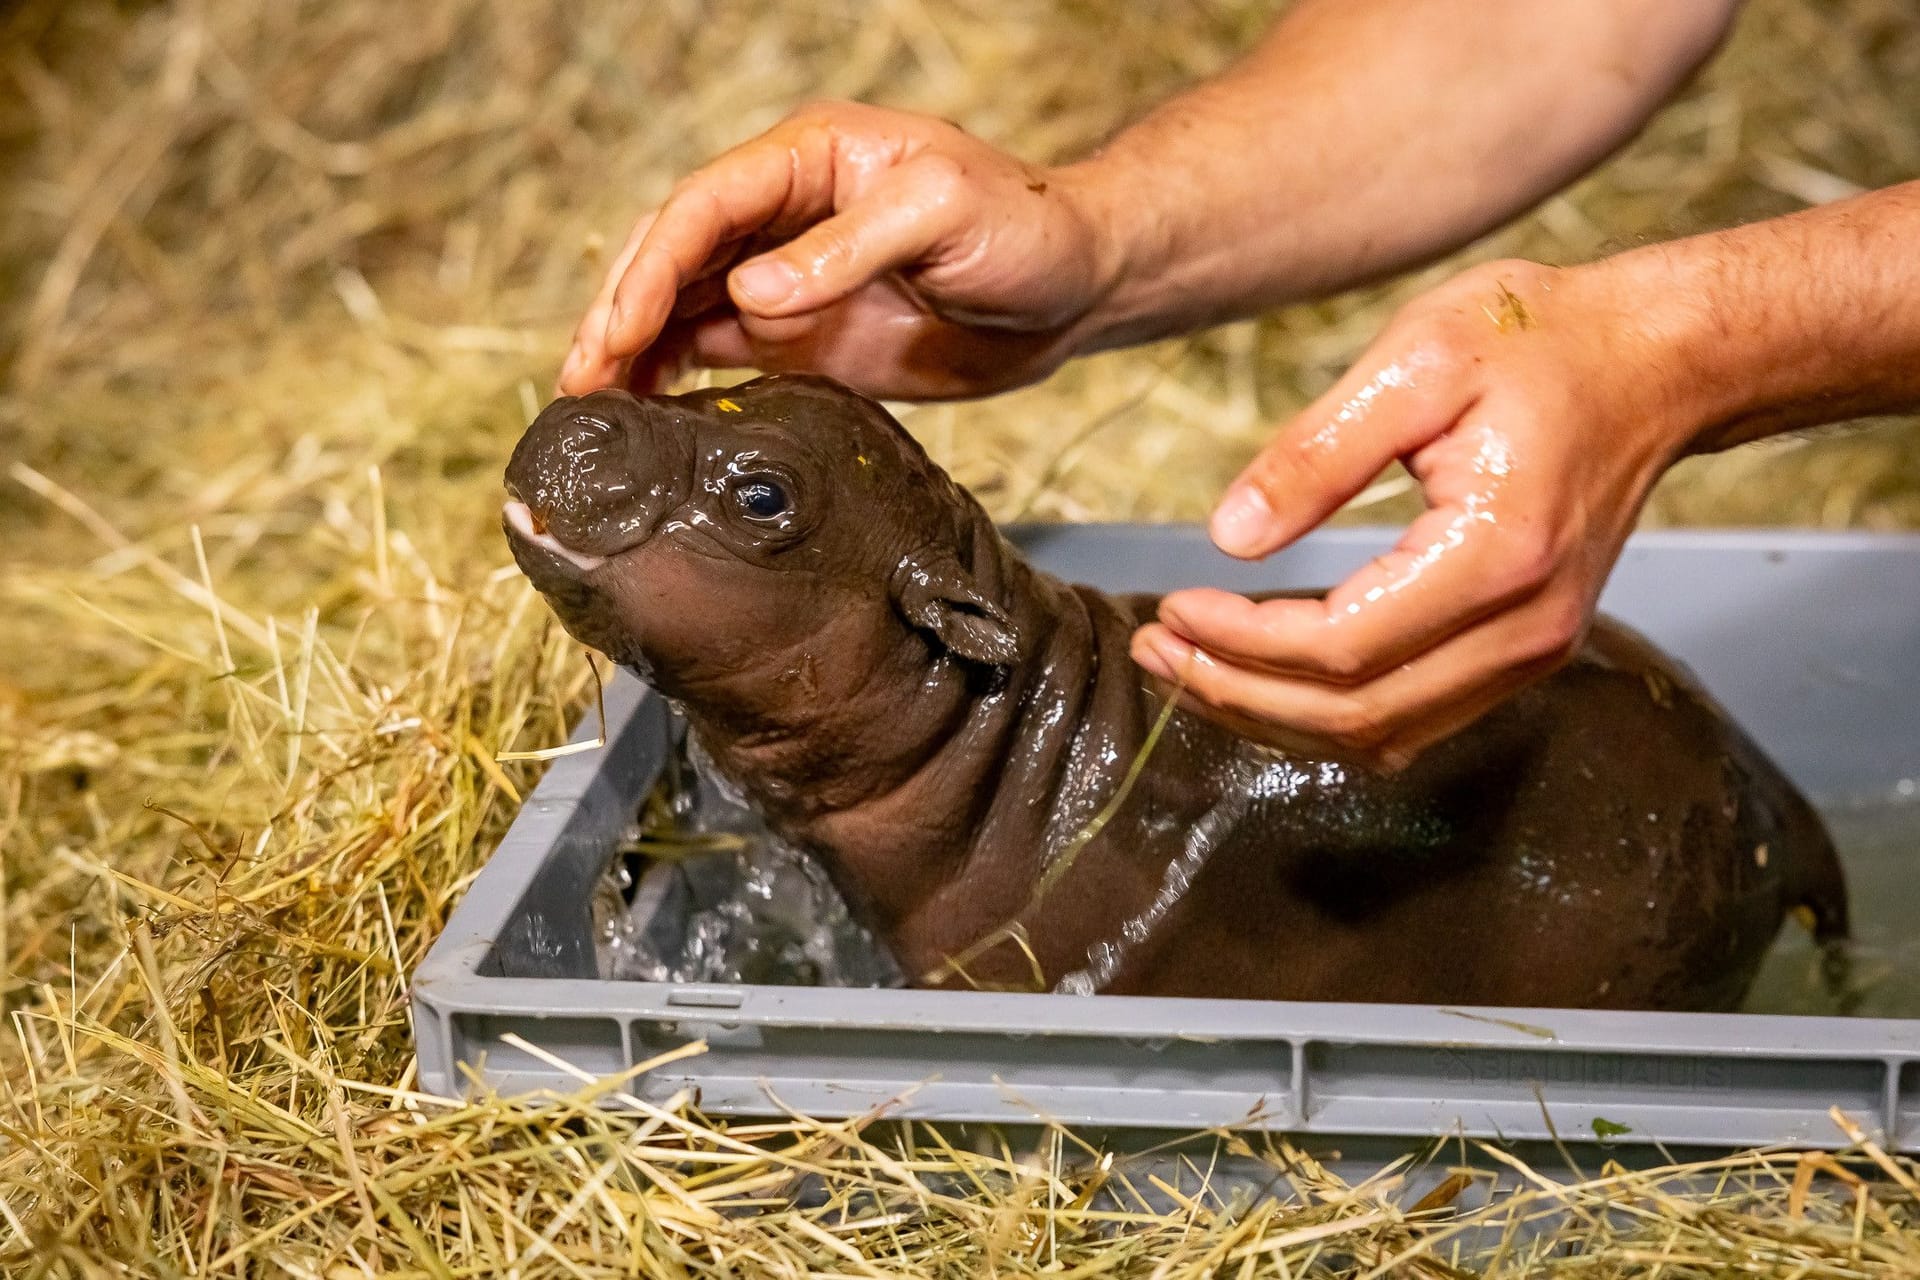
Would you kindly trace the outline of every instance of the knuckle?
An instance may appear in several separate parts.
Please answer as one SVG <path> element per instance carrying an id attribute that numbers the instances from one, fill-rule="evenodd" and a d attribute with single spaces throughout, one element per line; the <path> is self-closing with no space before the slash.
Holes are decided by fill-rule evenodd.
<path id="1" fill-rule="evenodd" d="M 1364 653 L 1354 648 L 1344 645 L 1339 645 L 1318 656 L 1318 665 L 1325 676 L 1341 682 L 1354 682 L 1370 674 L 1371 664 Z"/>
<path id="2" fill-rule="evenodd" d="M 924 155 L 915 161 L 915 182 L 919 197 L 930 211 L 950 208 L 957 203 L 965 192 L 967 181 L 965 169 L 957 160 L 947 155 L 934 153 Z"/>
<path id="3" fill-rule="evenodd" d="M 1483 360 L 1490 336 L 1529 322 L 1530 310 L 1561 276 L 1562 270 L 1522 259 L 1503 259 L 1471 267 L 1406 304 L 1396 315 L 1392 325 L 1430 368 L 1463 370 Z"/>
<path id="4" fill-rule="evenodd" d="M 704 168 L 683 176 L 674 182 L 661 206 L 661 219 L 664 220 L 674 215 L 685 213 L 689 206 L 710 197 L 709 170 Z"/>
<path id="5" fill-rule="evenodd" d="M 1406 336 L 1408 364 L 1418 367 L 1430 383 L 1436 379 L 1450 383 L 1464 377 L 1483 359 L 1484 333 L 1465 324 L 1461 311 L 1451 307 L 1434 306 L 1423 308 L 1412 317 Z"/>
<path id="6" fill-rule="evenodd" d="M 1541 590 L 1552 580 L 1559 566 L 1559 551 L 1552 539 L 1538 533 L 1524 533 L 1514 537 L 1504 549 L 1501 568 L 1498 573 L 1499 585 L 1505 588 L 1504 594 L 1522 594 Z"/>
<path id="7" fill-rule="evenodd" d="M 1338 746 L 1352 752 L 1369 752 L 1386 743 L 1389 729 L 1382 716 L 1363 699 L 1351 695 L 1339 699 L 1323 714 L 1319 727 L 1322 733 Z"/>
<path id="8" fill-rule="evenodd" d="M 858 233 L 846 224 L 844 219 L 834 219 L 814 226 L 794 248 L 795 266 L 804 271 L 815 268 L 844 265 L 857 257 L 860 245 Z"/>
<path id="9" fill-rule="evenodd" d="M 1560 666 L 1576 657 L 1584 643 L 1588 622 L 1587 613 L 1577 599 L 1558 599 L 1541 606 L 1523 648 L 1526 656 L 1536 663 Z"/>
<path id="10" fill-rule="evenodd" d="M 1418 384 L 1428 391 L 1455 383 L 1482 358 L 1483 333 L 1467 319 L 1480 313 L 1455 293 L 1457 279 L 1407 302 L 1392 317 L 1381 334 L 1379 363 L 1383 366 L 1395 365 L 1418 372 Z"/>
<path id="11" fill-rule="evenodd" d="M 1267 498 L 1271 509 L 1279 511 L 1282 503 L 1299 491 L 1318 492 L 1338 486 L 1340 478 L 1332 445 L 1318 433 L 1287 435 L 1257 454 L 1246 474 L 1246 479 Z"/>

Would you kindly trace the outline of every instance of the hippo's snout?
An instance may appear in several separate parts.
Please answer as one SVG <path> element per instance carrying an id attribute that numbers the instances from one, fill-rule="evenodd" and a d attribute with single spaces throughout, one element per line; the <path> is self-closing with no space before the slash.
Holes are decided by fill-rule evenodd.
<path id="1" fill-rule="evenodd" d="M 506 487 L 512 499 L 505 516 L 512 532 L 584 567 L 632 547 L 647 538 L 673 503 L 688 469 L 687 446 L 673 421 L 624 391 L 611 390 L 557 400 L 539 415 L 516 446 L 506 472 Z"/>

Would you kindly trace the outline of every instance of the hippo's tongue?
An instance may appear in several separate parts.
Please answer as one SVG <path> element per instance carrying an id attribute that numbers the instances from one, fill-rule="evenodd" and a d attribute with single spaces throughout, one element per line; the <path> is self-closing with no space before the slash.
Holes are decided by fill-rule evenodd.
<path id="1" fill-rule="evenodd" d="M 605 558 L 588 555 L 570 549 L 549 533 L 537 527 L 531 510 L 524 502 L 508 501 L 503 508 L 505 518 L 518 535 L 528 542 L 541 547 L 568 561 L 584 572 L 589 572 L 605 563 Z"/>

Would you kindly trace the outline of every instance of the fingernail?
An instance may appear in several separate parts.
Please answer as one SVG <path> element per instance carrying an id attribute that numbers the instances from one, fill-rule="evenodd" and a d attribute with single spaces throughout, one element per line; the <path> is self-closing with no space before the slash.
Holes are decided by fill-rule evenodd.
<path id="1" fill-rule="evenodd" d="M 1134 654 L 1137 665 L 1148 674 L 1157 678 L 1170 681 L 1174 678 L 1171 666 L 1155 648 L 1144 647 Z"/>
<path id="2" fill-rule="evenodd" d="M 800 276 L 790 265 L 776 259 L 762 258 L 743 265 L 734 272 L 732 277 L 734 288 L 752 302 L 764 306 L 770 306 L 786 301 L 800 285 Z"/>
<path id="3" fill-rule="evenodd" d="M 1230 489 L 1213 513 L 1209 528 L 1211 538 L 1220 549 L 1232 555 L 1241 556 L 1253 555 L 1260 549 L 1273 514 L 1263 494 L 1252 485 L 1240 484 Z"/>
<path id="4" fill-rule="evenodd" d="M 577 343 L 570 347 L 562 365 L 559 376 L 559 381 L 563 384 L 568 383 L 577 372 L 583 360 L 583 353 Z"/>
<path id="5" fill-rule="evenodd" d="M 1147 673 L 1162 680 L 1177 681 L 1179 667 L 1186 657 L 1183 646 L 1169 637 L 1156 635 L 1146 638 L 1135 646 L 1135 662 Z"/>

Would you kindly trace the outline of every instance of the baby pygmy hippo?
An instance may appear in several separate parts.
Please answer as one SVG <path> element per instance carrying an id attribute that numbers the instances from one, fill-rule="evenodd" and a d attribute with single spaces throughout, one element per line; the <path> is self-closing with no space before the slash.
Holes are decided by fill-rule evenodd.
<path id="1" fill-rule="evenodd" d="M 1124 800 L 1089 842 L 1087 824 L 1113 801 L 1162 708 L 1128 653 L 1129 633 L 1155 613 L 1152 597 L 1111 595 L 1037 572 L 881 407 L 826 379 L 776 375 L 731 388 L 643 399 L 615 390 L 554 402 L 532 425 L 510 459 L 505 526 L 517 561 L 575 636 L 630 668 L 682 707 L 696 739 L 776 833 L 813 853 L 907 971 L 950 983 L 1138 994 L 1694 1010 L 1735 1008 L 1787 912 L 1807 907 L 1822 939 L 1845 935 L 1846 907 L 1839 865 L 1817 815 L 1757 747 L 1676 668 L 1630 632 L 1602 620 L 1579 658 L 1392 777 L 1276 753 L 1186 711 L 1174 713 Z M 1051 863 L 1073 859 L 1036 894 Z"/>

